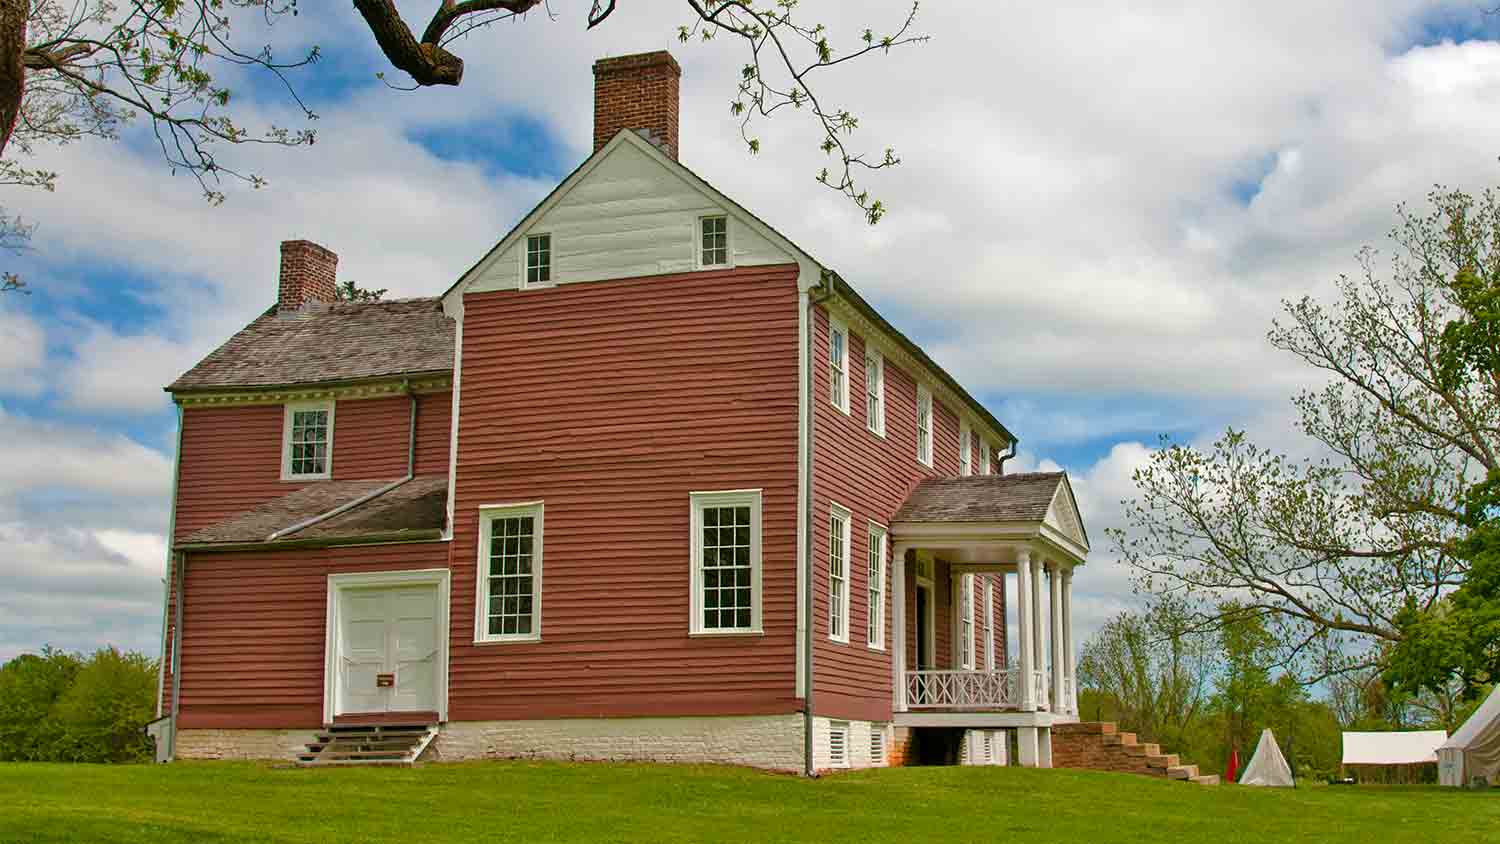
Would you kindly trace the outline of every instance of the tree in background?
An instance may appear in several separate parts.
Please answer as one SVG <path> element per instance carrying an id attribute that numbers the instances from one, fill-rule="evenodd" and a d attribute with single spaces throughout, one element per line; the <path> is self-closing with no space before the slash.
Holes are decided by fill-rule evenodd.
<path id="1" fill-rule="evenodd" d="M 86 659 L 48 647 L 38 655 L 24 654 L 0 666 L 0 761 L 133 762 L 151 758 L 151 744 L 143 732 L 145 724 L 155 716 L 156 662 L 142 654 L 105 647 Z"/>
<path id="2" fill-rule="evenodd" d="M 1472 279 L 1500 279 L 1500 205 L 1489 191 L 1477 199 L 1462 192 L 1437 189 L 1422 215 L 1398 207 L 1399 224 L 1390 234 L 1396 248 L 1387 265 L 1369 248 L 1360 253 L 1361 274 L 1338 279 L 1338 301 L 1326 306 L 1308 297 L 1285 304 L 1285 320 L 1275 323 L 1268 340 L 1329 379 L 1323 389 L 1304 391 L 1294 399 L 1301 431 L 1324 458 L 1300 461 L 1258 446 L 1232 429 L 1206 450 L 1167 443 L 1135 475 L 1139 497 L 1124 503 L 1127 529 L 1111 534 L 1143 591 L 1185 600 L 1203 625 L 1218 626 L 1227 604 L 1259 615 L 1278 665 L 1306 684 L 1350 670 L 1385 666 L 1395 647 L 1417 633 L 1411 619 L 1432 616 L 1469 577 L 1475 562 L 1457 546 L 1468 529 L 1464 500 L 1473 483 L 1500 469 L 1500 379 L 1482 351 L 1499 336 L 1493 298 L 1472 294 Z M 1471 326 L 1460 343 L 1449 326 Z M 1458 346 L 1476 352 L 1467 356 L 1451 351 Z"/>
<path id="3" fill-rule="evenodd" d="M 337 284 L 335 288 L 336 294 L 339 300 L 344 302 L 363 303 L 380 301 L 386 292 L 388 292 L 386 288 L 374 289 L 367 289 L 359 287 L 354 280 L 347 280 Z"/>

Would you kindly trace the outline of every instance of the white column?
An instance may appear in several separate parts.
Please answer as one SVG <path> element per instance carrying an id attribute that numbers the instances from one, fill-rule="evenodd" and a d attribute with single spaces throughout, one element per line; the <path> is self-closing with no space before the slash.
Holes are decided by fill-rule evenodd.
<path id="1" fill-rule="evenodd" d="M 1016 605 L 1019 672 L 1016 682 L 1020 706 L 1023 711 L 1034 711 L 1036 707 L 1031 679 L 1034 668 L 1033 609 L 1031 579 L 1032 569 L 1028 550 L 1022 549 L 1018 554 L 1016 569 L 1017 595 Z M 1021 759 L 1025 765 L 1025 738 L 1023 733 Z M 1035 735 L 1032 731 L 1031 746 L 1035 749 Z"/>
<path id="2" fill-rule="evenodd" d="M 1051 651 L 1052 659 L 1051 690 L 1054 711 L 1066 711 L 1067 705 L 1064 680 L 1066 674 L 1064 620 L 1063 615 L 1061 566 L 1054 561 L 1049 568 L 1049 580 L 1051 607 Z"/>
<path id="3" fill-rule="evenodd" d="M 1076 649 L 1074 644 L 1071 611 L 1071 597 L 1073 566 L 1068 566 L 1062 572 L 1062 604 L 1064 647 L 1064 663 L 1069 680 L 1071 695 L 1067 702 L 1068 710 L 1076 715 L 1078 690 L 1076 668 Z"/>
<path id="4" fill-rule="evenodd" d="M 1037 767 L 1049 769 L 1053 767 L 1052 752 L 1052 728 L 1038 728 L 1038 742 Z"/>
<path id="5" fill-rule="evenodd" d="M 1039 767 L 1040 760 L 1039 733 L 1039 728 L 1035 727 L 1017 727 L 1018 761 L 1019 765 L 1025 767 Z"/>
<path id="6" fill-rule="evenodd" d="M 893 711 L 902 712 L 907 711 L 906 656 L 906 617 L 905 562 L 906 546 L 894 545 L 890 565 L 891 589 L 891 617 L 893 681 Z"/>
<path id="7" fill-rule="evenodd" d="M 1034 661 L 1032 670 L 1045 670 L 1047 657 L 1043 642 L 1044 629 L 1041 623 L 1041 582 L 1043 571 L 1043 564 L 1040 556 L 1031 555 L 1031 591 L 1033 646 Z M 1034 686 L 1034 679 L 1029 674 L 1026 679 L 1027 683 Z M 1048 702 L 1044 699 L 1034 701 L 1039 706 L 1044 705 Z M 1041 694 L 1046 694 L 1044 689 Z"/>

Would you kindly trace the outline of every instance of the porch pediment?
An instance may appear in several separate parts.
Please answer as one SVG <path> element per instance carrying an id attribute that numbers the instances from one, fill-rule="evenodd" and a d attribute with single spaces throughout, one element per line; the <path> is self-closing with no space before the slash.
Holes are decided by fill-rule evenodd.
<path id="1" fill-rule="evenodd" d="M 922 546 L 970 549 L 988 544 L 1008 544 L 1044 541 L 1066 552 L 1077 563 L 1082 563 L 1090 545 L 1066 472 L 1033 473 L 931 479 L 916 486 L 892 520 L 893 542 L 907 541 Z"/>

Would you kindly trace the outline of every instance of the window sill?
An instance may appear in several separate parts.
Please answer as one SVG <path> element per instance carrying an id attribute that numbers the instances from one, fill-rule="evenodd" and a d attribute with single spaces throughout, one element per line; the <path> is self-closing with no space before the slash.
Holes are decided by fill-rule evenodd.
<path id="1" fill-rule="evenodd" d="M 764 637 L 764 631 L 760 627 L 755 629 L 718 631 L 696 630 L 688 632 L 689 638 L 702 638 L 706 639 L 719 638 L 754 637 Z"/>
<path id="2" fill-rule="evenodd" d="M 842 639 L 831 636 L 829 636 L 828 641 L 838 645 L 848 646 L 851 641 L 847 638 L 842 638 Z"/>
<path id="3" fill-rule="evenodd" d="M 869 433 L 882 439 L 886 439 L 887 435 L 884 429 L 879 429 L 871 428 L 867 426 L 867 430 Z"/>
<path id="4" fill-rule="evenodd" d="M 866 646 L 869 651 L 881 653 L 886 653 L 888 649 L 884 646 L 870 645 L 867 644 Z"/>
<path id="5" fill-rule="evenodd" d="M 331 473 L 324 473 L 322 474 L 298 475 L 283 475 L 280 479 L 281 482 L 306 482 L 326 480 L 331 480 Z"/>
<path id="6" fill-rule="evenodd" d="M 477 638 L 473 640 L 473 645 L 480 646 L 537 643 L 542 641 L 540 634 L 531 636 L 517 636 L 501 638 Z"/>
<path id="7" fill-rule="evenodd" d="M 836 403 L 830 401 L 830 405 L 836 410 L 847 417 L 852 416 L 851 410 Z"/>

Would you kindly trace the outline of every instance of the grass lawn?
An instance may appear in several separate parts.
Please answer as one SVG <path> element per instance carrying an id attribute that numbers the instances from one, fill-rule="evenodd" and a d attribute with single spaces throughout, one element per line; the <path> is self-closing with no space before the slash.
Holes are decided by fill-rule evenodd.
<path id="1" fill-rule="evenodd" d="M 401 842 L 600 841 L 783 841 L 902 842 L 1003 840 L 1013 842 L 1183 842 L 1277 844 L 1284 842 L 1358 842 L 1362 844 L 1500 842 L 1500 791 L 1472 792 L 1423 787 L 1306 787 L 1295 790 L 1262 790 L 1230 786 L 1211 788 L 1128 775 L 1010 768 L 930 768 L 862 771 L 813 781 L 731 768 L 512 762 L 430 766 L 413 769 L 296 770 L 247 764 L 180 763 L 169 766 L 78 766 L 0 763 L 0 842 L 267 842 L 397 841 Z"/>

